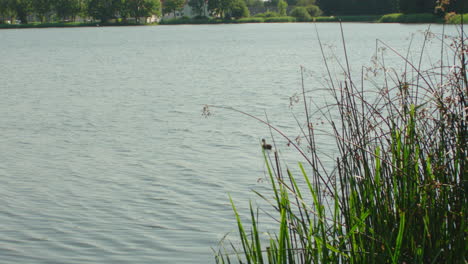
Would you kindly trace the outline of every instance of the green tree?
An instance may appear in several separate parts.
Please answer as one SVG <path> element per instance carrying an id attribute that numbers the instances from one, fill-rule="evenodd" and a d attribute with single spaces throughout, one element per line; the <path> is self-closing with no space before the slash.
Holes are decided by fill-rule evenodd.
<path id="1" fill-rule="evenodd" d="M 437 4 L 437 6 L 443 10 L 445 12 L 455 12 L 460 14 L 463 13 L 468 13 L 468 0 L 439 0 Z"/>
<path id="2" fill-rule="evenodd" d="M 189 5 L 199 17 L 204 16 L 206 16 L 205 12 L 206 8 L 206 1 L 204 0 L 189 0 L 188 5 L 189 3 Z"/>
<path id="3" fill-rule="evenodd" d="M 314 5 L 316 4 L 316 0 L 298 0 L 296 4 L 298 6 L 305 6 Z"/>
<path id="4" fill-rule="evenodd" d="M 400 11 L 398 7 L 400 3 L 404 6 L 411 2 L 420 1 L 418 0 L 317 0 L 316 3 L 325 14 L 330 15 L 360 15 L 379 14 L 383 14 L 396 12 Z M 306 6 L 304 3 L 311 0 L 300 0 L 301 5 Z M 431 1 L 435 2 L 435 0 L 422 0 L 425 1 Z"/>
<path id="5" fill-rule="evenodd" d="M 287 9 L 288 5 L 285 1 L 281 0 L 280 0 L 277 5 L 278 12 L 280 16 L 286 16 L 287 14 Z"/>
<path id="6" fill-rule="evenodd" d="M 297 6 L 291 11 L 290 15 L 296 18 L 297 20 L 302 22 L 311 21 L 312 18 L 311 17 L 306 8 L 301 6 Z"/>
<path id="7" fill-rule="evenodd" d="M 435 8 L 436 2 L 435 0 L 400 0 L 399 3 L 400 11 L 404 13 L 430 13 L 434 12 Z"/>
<path id="8" fill-rule="evenodd" d="M 265 6 L 272 7 L 277 7 L 279 0 L 269 0 L 265 1 Z"/>
<path id="9" fill-rule="evenodd" d="M 16 14 L 21 23 L 26 24 L 28 23 L 28 15 L 30 15 L 32 11 L 32 0 L 14 0 L 10 3 L 12 4 L 12 9 Z"/>
<path id="10" fill-rule="evenodd" d="M 41 23 L 45 22 L 46 18 L 49 16 L 52 11 L 53 5 L 53 0 L 35 0 L 32 2 L 33 12 L 34 12 L 38 15 L 41 21 Z"/>
<path id="11" fill-rule="evenodd" d="M 244 17 L 249 17 L 250 15 L 250 13 L 248 9 L 244 0 L 232 0 L 231 4 L 229 7 L 229 11 L 230 17 L 236 18 L 236 19 Z"/>
<path id="12" fill-rule="evenodd" d="M 298 0 L 288 0 L 286 1 L 289 6 L 293 6 L 297 5 Z"/>
<path id="13" fill-rule="evenodd" d="M 260 0 L 247 0 L 245 1 L 247 6 L 250 7 L 264 7 L 264 1 Z"/>
<path id="14" fill-rule="evenodd" d="M 12 0 L 0 0 L 0 23 L 5 23 L 5 19 L 6 21 L 9 17 L 11 19 L 9 20 L 14 20 L 15 13 Z"/>
<path id="15" fill-rule="evenodd" d="M 165 14 L 174 13 L 174 18 L 175 16 L 175 12 L 180 10 L 183 9 L 183 8 L 185 4 L 185 0 L 164 0 L 163 5 L 163 13 Z"/>
<path id="16" fill-rule="evenodd" d="M 129 14 L 135 18 L 137 22 L 140 22 L 139 18 L 143 17 L 145 18 L 150 17 L 153 15 L 161 15 L 161 5 L 160 0 L 127 0 Z"/>
<path id="17" fill-rule="evenodd" d="M 74 21 L 76 17 L 82 10 L 83 6 L 83 2 L 80 0 L 55 0 L 54 7 L 54 9 L 57 15 L 62 21 L 68 18 L 70 18 Z"/>
<path id="18" fill-rule="evenodd" d="M 208 9 L 210 13 L 211 14 L 215 16 L 220 16 L 218 17 L 224 18 L 228 13 L 230 9 L 231 3 L 232 5 L 232 0 L 209 0 L 208 3 Z"/>
<path id="19" fill-rule="evenodd" d="M 122 5 L 126 2 L 124 2 L 120 0 L 88 0 L 87 7 L 87 14 L 95 19 L 99 19 L 102 23 L 106 23 L 109 19 L 116 18 L 119 13 L 119 12 L 124 6 Z"/>

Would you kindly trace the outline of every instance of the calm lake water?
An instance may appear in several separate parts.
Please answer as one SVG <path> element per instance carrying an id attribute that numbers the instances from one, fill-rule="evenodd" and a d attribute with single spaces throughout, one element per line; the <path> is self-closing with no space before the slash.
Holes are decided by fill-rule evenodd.
<path id="1" fill-rule="evenodd" d="M 266 113 L 280 128 L 294 136 L 298 133 L 289 105 L 289 97 L 301 89 L 300 65 L 306 68 L 305 88 L 318 90 L 311 94 L 317 104 L 325 102 L 328 94 L 317 89 L 327 85 L 322 77 L 325 72 L 316 35 L 316 27 L 328 54 L 342 57 L 339 24 L 313 24 L 253 24 L 231 25 L 130 27 L 0 30 L 0 37 L 0 263 L 214 263 L 212 248 L 228 232 L 237 232 L 228 195 L 232 195 L 241 210 L 247 208 L 249 199 L 256 198 L 250 189 L 261 190 L 267 189 L 264 164 L 259 143 L 262 137 L 269 137 L 268 129 L 254 120 L 230 111 L 215 109 L 211 118 L 205 118 L 200 114 L 204 104 L 231 106 L 262 117 Z M 369 24 L 343 24 L 351 65 L 359 72 L 363 64 L 369 65 L 379 38 L 402 52 L 407 49 L 411 34 L 416 33 L 412 46 L 420 47 L 427 25 Z M 425 53 L 437 59 L 440 49 L 436 44 Z M 442 33 L 442 26 L 432 25 L 433 33 Z M 333 142 L 324 141 L 321 145 L 332 150 Z"/>

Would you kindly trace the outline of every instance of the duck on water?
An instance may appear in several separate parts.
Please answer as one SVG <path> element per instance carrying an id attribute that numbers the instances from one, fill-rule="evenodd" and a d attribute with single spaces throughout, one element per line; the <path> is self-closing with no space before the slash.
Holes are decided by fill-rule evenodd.
<path id="1" fill-rule="evenodd" d="M 272 149 L 272 145 L 271 144 L 267 144 L 265 139 L 262 139 L 262 148 L 267 150 L 271 150 Z"/>

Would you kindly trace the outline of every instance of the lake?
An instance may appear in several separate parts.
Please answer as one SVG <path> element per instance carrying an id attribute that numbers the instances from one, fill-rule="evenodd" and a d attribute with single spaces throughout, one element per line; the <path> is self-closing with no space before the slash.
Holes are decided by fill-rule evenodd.
<path id="1" fill-rule="evenodd" d="M 0 263 L 214 263 L 212 250 L 226 233 L 237 231 L 228 195 L 229 193 L 245 216 L 249 200 L 259 200 L 251 190 L 268 190 L 260 142 L 262 138 L 270 138 L 268 127 L 236 112 L 212 108 L 213 114 L 209 119 L 202 116 L 202 107 L 207 104 L 233 107 L 264 118 L 266 112 L 270 120 L 294 138 L 299 132 L 291 113 L 289 97 L 301 90 L 301 66 L 305 67 L 305 85 L 316 104 L 327 103 L 325 71 L 316 34 L 318 30 L 327 55 L 343 58 L 339 23 L 295 24 L 192 25 L 174 26 L 67 28 L 0 30 L 0 75 L 1 79 L 0 130 Z M 371 24 L 349 23 L 343 25 L 351 66 L 360 77 L 361 65 L 369 65 L 378 38 L 403 53 L 408 49 L 411 34 L 415 34 L 412 46 L 418 50 L 422 45 L 423 33 L 429 25 Z M 425 54 L 437 61 L 440 45 L 429 45 Z M 293 161 L 300 159 L 289 153 L 286 144 L 278 138 L 286 159 Z M 333 142 L 323 141 L 321 146 L 333 153 Z M 431 25 L 431 32 L 442 33 L 442 25 Z M 389 59 L 389 63 L 402 68 L 401 61 Z M 454 33 L 456 28 L 449 27 L 446 31 Z"/>

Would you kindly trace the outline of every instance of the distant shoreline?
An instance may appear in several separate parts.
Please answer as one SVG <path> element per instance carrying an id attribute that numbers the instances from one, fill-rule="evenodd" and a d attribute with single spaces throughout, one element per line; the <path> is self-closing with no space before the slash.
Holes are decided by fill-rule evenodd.
<path id="1" fill-rule="evenodd" d="M 435 15 L 426 13 L 420 14 L 408 14 L 394 13 L 396 14 L 377 15 L 343 16 L 315 17 L 310 21 L 298 21 L 293 17 L 288 16 L 282 17 L 269 17 L 265 18 L 259 17 L 250 17 L 233 20 L 219 19 L 197 19 L 183 18 L 163 20 L 158 23 L 147 24 L 125 23 L 110 23 L 102 24 L 98 22 L 65 22 L 43 23 L 17 24 L 0 24 L 0 29 L 44 28 L 86 27 L 131 26 L 177 25 L 190 25 L 213 24 L 235 24 L 258 23 L 316 23 L 345 22 L 378 23 L 391 23 L 414 24 L 418 23 L 455 24 L 461 24 L 462 15 L 456 15 L 445 19 Z M 464 23 L 468 23 L 468 14 L 463 14 Z"/>

